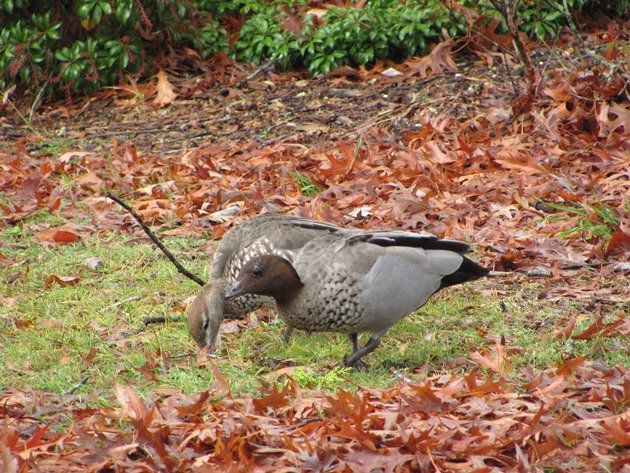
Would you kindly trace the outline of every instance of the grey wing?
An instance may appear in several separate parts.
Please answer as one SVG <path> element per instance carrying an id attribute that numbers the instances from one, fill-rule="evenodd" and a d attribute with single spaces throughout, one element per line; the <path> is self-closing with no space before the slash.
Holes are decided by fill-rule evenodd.
<path id="1" fill-rule="evenodd" d="M 456 271 L 462 264 L 463 256 L 455 252 L 442 250 L 426 250 L 419 248 L 396 247 L 381 248 L 379 254 L 373 260 L 373 264 L 369 271 L 364 275 L 362 296 L 363 304 L 366 308 L 365 319 L 371 321 L 373 331 L 385 330 L 402 318 L 425 304 L 431 295 L 440 289 L 443 277 Z"/>
<path id="2" fill-rule="evenodd" d="M 293 261 L 295 255 L 305 244 L 321 235 L 339 231 L 340 227 L 330 223 L 311 220 L 305 218 L 279 214 L 266 214 L 249 220 L 229 230 L 224 236 L 215 251 L 211 271 L 211 278 L 233 275 L 237 276 L 240 269 L 250 258 L 263 254 L 276 254 Z"/>

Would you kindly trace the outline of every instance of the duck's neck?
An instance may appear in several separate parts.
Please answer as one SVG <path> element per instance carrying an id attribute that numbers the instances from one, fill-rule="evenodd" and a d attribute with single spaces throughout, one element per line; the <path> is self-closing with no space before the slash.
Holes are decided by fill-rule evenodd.
<path id="1" fill-rule="evenodd" d="M 284 291 L 274 294 L 274 298 L 276 303 L 279 307 L 286 306 L 290 305 L 299 295 L 303 288 L 302 287 L 294 289 L 288 289 Z"/>

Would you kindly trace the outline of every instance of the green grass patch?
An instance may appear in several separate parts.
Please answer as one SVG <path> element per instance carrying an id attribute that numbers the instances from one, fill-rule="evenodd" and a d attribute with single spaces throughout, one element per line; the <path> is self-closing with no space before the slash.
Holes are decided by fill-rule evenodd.
<path id="1" fill-rule="evenodd" d="M 197 366 L 193 343 L 182 320 L 143 328 L 142 319 L 148 316 L 182 316 L 186 299 L 195 294 L 199 286 L 183 277 L 150 243 L 123 235 L 88 239 L 76 244 L 46 247 L 26 230 L 18 232 L 12 227 L 1 232 L 0 253 L 17 264 L 0 270 L 0 294 L 5 302 L 0 308 L 0 389 L 32 389 L 63 393 L 73 390 L 80 394 L 98 394 L 90 399 L 112 399 L 114 380 L 131 385 L 141 392 L 175 389 L 194 394 L 215 384 L 211 369 Z M 427 372 L 460 372 L 470 369 L 469 353 L 492 345 L 492 337 L 504 337 L 515 369 L 531 363 L 540 369 L 554 366 L 564 358 L 583 355 L 613 364 L 630 365 L 630 360 L 618 337 L 563 341 L 553 337 L 554 323 L 568 319 L 573 307 L 533 298 L 538 288 L 528 284 L 500 299 L 491 292 L 497 281 L 488 280 L 444 291 L 418 312 L 404 319 L 386 334 L 380 347 L 365 359 L 370 368 L 367 372 L 334 368 L 351 348 L 344 334 L 310 334 L 295 332 L 287 343 L 282 337 L 284 325 L 279 319 L 224 335 L 216 363 L 229 382 L 233 393 L 257 396 L 262 382 L 274 382 L 290 375 L 302 386 L 332 391 L 355 386 L 386 387 L 399 382 L 403 377 L 421 381 Z M 207 239 L 167 238 L 166 243 L 189 269 L 206 279 L 210 255 L 206 255 Z M 52 275 L 78 278 L 78 284 L 64 287 L 48 281 Z M 585 316 L 577 319 L 576 334 L 595 320 Z M 88 267 L 84 261 L 94 256 L 102 261 L 96 270 Z"/>
<path id="2" fill-rule="evenodd" d="M 593 238 L 603 238 L 606 243 L 608 243 L 614 231 L 615 227 L 619 225 L 622 219 L 630 215 L 630 202 L 627 203 L 625 209 L 625 215 L 619 215 L 616 210 L 600 202 L 596 204 L 562 204 L 551 202 L 545 204 L 558 213 L 556 213 L 542 219 L 548 222 L 562 221 L 572 219 L 575 223 L 567 229 L 562 231 L 557 234 L 558 238 L 569 239 L 578 236 L 586 240 Z"/>
<path id="3" fill-rule="evenodd" d="M 303 195 L 308 196 L 316 195 L 318 193 L 322 192 L 323 189 L 316 184 L 312 182 L 309 176 L 306 175 L 297 171 L 293 171 L 289 173 L 296 183 L 300 189 Z"/>

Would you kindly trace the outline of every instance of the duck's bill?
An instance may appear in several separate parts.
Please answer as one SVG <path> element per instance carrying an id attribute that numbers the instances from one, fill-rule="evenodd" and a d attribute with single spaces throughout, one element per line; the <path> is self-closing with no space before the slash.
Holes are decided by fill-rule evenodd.
<path id="1" fill-rule="evenodd" d="M 196 351 L 198 360 L 202 360 L 206 358 L 215 354 L 215 345 L 214 343 L 203 346 L 198 346 Z"/>
<path id="2" fill-rule="evenodd" d="M 244 293 L 244 289 L 241 283 L 237 282 L 225 293 L 225 297 L 227 300 L 232 299 L 241 295 Z"/>

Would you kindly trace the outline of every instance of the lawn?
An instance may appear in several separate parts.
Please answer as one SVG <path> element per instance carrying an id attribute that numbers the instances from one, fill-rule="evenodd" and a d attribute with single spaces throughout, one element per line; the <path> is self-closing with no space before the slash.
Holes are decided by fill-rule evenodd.
<path id="1" fill-rule="evenodd" d="M 214 383 L 212 370 L 197 360 L 184 320 L 186 305 L 199 287 L 179 273 L 148 240 L 113 233 L 73 243 L 52 246 L 13 227 L 2 231 L 2 254 L 17 264 L 0 271 L 0 292 L 6 300 L 0 311 L 4 327 L 0 334 L 0 388 L 37 389 L 59 394 L 102 392 L 104 401 L 110 398 L 113 378 L 144 391 L 173 389 L 196 394 Z M 601 360 L 610 365 L 629 365 L 627 346 L 617 337 L 595 337 L 583 341 L 554 336 L 554 331 L 567 325 L 571 316 L 577 316 L 576 335 L 597 320 L 575 301 L 549 302 L 539 297 L 544 286 L 524 276 L 502 276 L 439 292 L 427 305 L 395 326 L 384 338 L 382 345 L 367 358 L 370 369 L 364 372 L 335 367 L 350 347 L 342 334 L 309 334 L 296 332 L 288 343 L 282 337 L 283 322 L 262 311 L 240 322 L 226 322 L 216 363 L 229 381 L 233 393 L 245 396 L 257 395 L 262 381 L 273 382 L 292 375 L 302 387 L 319 387 L 331 392 L 347 386 L 388 387 L 403 379 L 420 380 L 428 374 L 462 372 L 474 365 L 466 357 L 503 337 L 515 371 L 529 364 L 538 370 L 553 367 L 565 359 L 580 356 Z M 213 244 L 209 238 L 170 237 L 165 242 L 186 266 L 206 279 Z M 165 316 L 166 323 L 143 326 L 144 317 Z M 627 310 L 627 304 L 620 303 L 617 310 Z M 613 310 L 605 322 L 614 320 Z"/>

